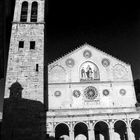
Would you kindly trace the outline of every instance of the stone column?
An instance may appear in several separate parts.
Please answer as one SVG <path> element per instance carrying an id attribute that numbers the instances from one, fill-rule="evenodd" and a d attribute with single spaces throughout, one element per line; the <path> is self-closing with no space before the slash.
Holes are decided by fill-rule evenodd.
<path id="1" fill-rule="evenodd" d="M 95 134 L 94 129 L 88 129 L 88 140 L 95 140 Z"/>
<path id="2" fill-rule="evenodd" d="M 110 140 L 114 140 L 114 126 L 112 124 L 109 128 L 109 134 Z"/>
<path id="3" fill-rule="evenodd" d="M 32 22 L 30 21 L 31 15 L 31 3 L 29 1 L 28 6 L 28 11 L 27 18 L 27 22 Z"/>
<path id="4" fill-rule="evenodd" d="M 69 130 L 69 136 L 70 140 L 74 140 L 74 130 L 70 129 L 72 130 Z"/>
<path id="5" fill-rule="evenodd" d="M 49 134 L 49 136 L 56 138 L 55 137 L 55 131 L 51 131 Z"/>
<path id="6" fill-rule="evenodd" d="M 132 131 L 131 126 L 128 125 L 127 128 L 127 132 L 128 140 L 135 140 L 134 135 Z"/>

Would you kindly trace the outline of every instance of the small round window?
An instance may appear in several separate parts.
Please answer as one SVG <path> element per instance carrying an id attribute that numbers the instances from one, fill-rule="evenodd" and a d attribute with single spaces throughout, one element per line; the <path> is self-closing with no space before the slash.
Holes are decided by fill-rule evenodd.
<path id="1" fill-rule="evenodd" d="M 73 96 L 77 98 L 80 97 L 80 93 L 81 94 L 79 90 L 74 90 L 73 92 Z"/>
<path id="2" fill-rule="evenodd" d="M 61 92 L 59 91 L 55 91 L 54 95 L 57 97 L 61 96 Z"/>
<path id="3" fill-rule="evenodd" d="M 102 65 L 105 67 L 108 67 L 110 65 L 110 61 L 108 59 L 104 58 L 102 61 Z"/>
<path id="4" fill-rule="evenodd" d="M 84 57 L 86 58 L 90 58 L 92 55 L 90 51 L 89 50 L 85 50 L 83 54 Z"/>
<path id="5" fill-rule="evenodd" d="M 105 89 L 104 91 L 103 89 L 103 95 L 107 96 L 108 94 L 109 96 L 109 90 Z"/>
<path id="6" fill-rule="evenodd" d="M 120 89 L 120 93 L 121 95 L 125 95 L 126 94 L 126 90 L 124 89 Z"/>
<path id="7" fill-rule="evenodd" d="M 75 63 L 74 60 L 75 59 L 69 58 L 68 58 L 65 63 L 67 64 L 65 65 L 71 68 L 73 67 Z"/>

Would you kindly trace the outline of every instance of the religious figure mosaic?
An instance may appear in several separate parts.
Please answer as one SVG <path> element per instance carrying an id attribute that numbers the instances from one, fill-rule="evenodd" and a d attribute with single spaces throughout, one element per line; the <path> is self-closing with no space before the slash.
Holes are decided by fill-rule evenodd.
<path id="1" fill-rule="evenodd" d="M 80 81 L 86 81 L 99 80 L 99 70 L 97 66 L 93 63 L 89 61 L 88 61 L 84 63 L 83 63 L 80 68 Z"/>

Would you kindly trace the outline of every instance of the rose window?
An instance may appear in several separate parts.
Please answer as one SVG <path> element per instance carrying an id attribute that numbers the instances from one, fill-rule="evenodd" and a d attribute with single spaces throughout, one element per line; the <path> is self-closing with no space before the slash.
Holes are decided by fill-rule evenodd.
<path id="1" fill-rule="evenodd" d="M 90 86 L 86 88 L 84 92 L 86 99 L 90 100 L 94 100 L 98 95 L 96 88 L 95 88 L 91 86 Z"/>

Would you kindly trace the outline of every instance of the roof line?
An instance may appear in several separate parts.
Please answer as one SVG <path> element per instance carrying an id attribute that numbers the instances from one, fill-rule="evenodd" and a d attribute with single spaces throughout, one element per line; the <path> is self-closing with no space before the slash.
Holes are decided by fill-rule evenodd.
<path id="1" fill-rule="evenodd" d="M 56 63 L 63 58 L 70 56 L 74 51 L 76 52 L 82 48 L 86 46 L 87 46 L 93 49 L 93 48 L 102 53 L 103 53 L 108 56 L 119 61 L 123 63 L 125 63 L 125 64 L 130 66 L 130 64 L 123 61 L 105 52 L 91 45 L 86 42 L 84 44 L 79 46 L 75 48 L 69 52 L 68 52 L 61 56 L 57 58 L 48 64 L 48 66 L 53 64 Z"/>

